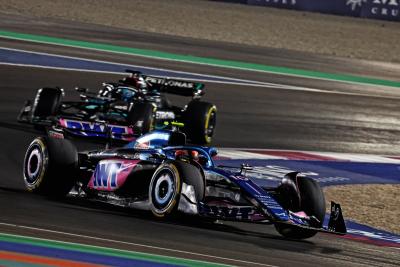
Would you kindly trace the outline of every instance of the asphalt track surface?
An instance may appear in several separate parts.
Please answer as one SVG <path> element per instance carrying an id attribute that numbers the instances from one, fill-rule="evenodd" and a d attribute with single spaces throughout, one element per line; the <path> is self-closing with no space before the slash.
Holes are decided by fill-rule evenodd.
<path id="1" fill-rule="evenodd" d="M 0 65 L 1 80 L 0 85 L 0 137 L 2 149 L 0 156 L 0 231 L 113 247 L 247 266 L 306 266 L 323 264 L 327 266 L 373 266 L 398 265 L 400 261 L 398 250 L 362 244 L 322 234 L 307 241 L 292 241 L 282 239 L 271 226 L 232 223 L 212 224 L 191 218 L 179 218 L 163 221 L 155 220 L 146 212 L 128 211 L 94 203 L 87 203 L 71 199 L 59 202 L 49 200 L 25 192 L 22 181 L 21 166 L 25 148 L 38 133 L 31 128 L 15 123 L 16 115 L 25 99 L 33 97 L 37 88 L 44 86 L 61 86 L 67 89 L 67 95 L 71 95 L 74 85 L 96 88 L 101 81 L 117 79 L 115 75 Z M 219 108 L 217 134 L 213 145 L 231 147 L 251 147 L 396 154 L 399 149 L 399 89 L 373 87 L 231 70 L 164 61 L 151 60 L 104 53 L 0 39 L 0 46 L 40 51 L 156 67 L 212 74 L 321 89 L 325 92 L 316 92 L 207 83 L 207 93 L 205 99 L 216 104 Z M 85 39 L 178 52 L 238 59 L 252 59 L 272 65 L 279 63 L 288 67 L 318 66 L 325 71 L 351 71 L 355 74 L 362 71 L 364 75 L 388 79 L 398 79 L 400 72 L 394 68 L 386 66 L 365 68 L 368 62 L 354 62 L 346 60 L 346 64 L 335 64 L 324 58 L 284 51 L 253 50 L 247 47 L 211 43 L 143 33 L 123 31 L 91 25 L 70 24 L 54 21 L 38 23 L 25 18 L 0 19 L 1 29 Z M 14 225 L 29 226 L 22 228 Z"/>

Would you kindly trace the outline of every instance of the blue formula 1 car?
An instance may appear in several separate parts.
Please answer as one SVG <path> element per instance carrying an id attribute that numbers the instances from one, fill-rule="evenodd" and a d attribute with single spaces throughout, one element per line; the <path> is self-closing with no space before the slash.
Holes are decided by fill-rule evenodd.
<path id="1" fill-rule="evenodd" d="M 156 216 L 163 217 L 177 212 L 222 220 L 230 220 L 270 224 L 274 224 L 278 232 L 287 238 L 302 239 L 312 237 L 318 232 L 345 234 L 346 228 L 339 203 L 331 203 L 331 214 L 328 227 L 323 229 L 323 222 L 325 215 L 325 201 L 323 193 L 317 182 L 298 173 L 290 173 L 283 177 L 281 184 L 274 188 L 263 188 L 254 183 L 246 174 L 249 166 L 243 165 L 237 168 L 216 166 L 212 158 L 217 152 L 216 148 L 199 146 L 186 146 L 186 137 L 183 133 L 174 131 L 154 131 L 140 137 L 124 147 L 94 151 L 79 152 L 69 140 L 41 137 L 34 139 L 26 151 L 23 169 L 25 186 L 29 191 L 52 197 L 60 197 L 70 195 L 111 203 L 121 206 L 149 210 Z"/>

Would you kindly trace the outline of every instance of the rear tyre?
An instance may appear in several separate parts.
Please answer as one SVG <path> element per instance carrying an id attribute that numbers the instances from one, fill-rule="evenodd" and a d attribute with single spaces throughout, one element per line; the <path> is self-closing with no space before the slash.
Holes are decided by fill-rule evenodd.
<path id="1" fill-rule="evenodd" d="M 56 115 L 58 113 L 61 102 L 62 93 L 61 89 L 57 88 L 42 88 L 40 89 L 39 89 L 36 95 L 35 100 L 33 105 L 32 114 L 33 117 L 38 117 L 44 119 L 48 118 L 47 117 Z"/>
<path id="2" fill-rule="evenodd" d="M 323 222 L 325 215 L 325 200 L 323 192 L 317 181 L 310 178 L 298 176 L 297 173 L 292 173 L 287 175 L 278 189 L 280 194 L 281 204 L 284 208 L 294 212 L 303 211 L 309 216 L 313 216 L 319 221 L 312 225 L 314 227 L 322 227 Z M 302 228 L 290 225 L 280 224 L 275 224 L 275 227 L 280 234 L 285 237 L 295 239 L 304 239 L 309 238 L 315 235 L 317 231 Z"/>
<path id="3" fill-rule="evenodd" d="M 191 141 L 194 143 L 202 145 L 206 145 L 210 144 L 215 131 L 216 123 L 216 114 L 217 110 L 216 106 L 212 104 L 207 102 L 203 102 L 194 100 L 189 103 L 185 112 L 184 119 L 185 127 L 185 131 Z"/>
<path id="4" fill-rule="evenodd" d="M 151 103 L 147 103 L 145 102 L 143 103 L 135 103 L 128 113 L 127 120 L 127 122 L 140 132 L 140 134 L 144 134 L 152 130 L 153 130 L 154 126 L 155 108 L 156 109 Z"/>
<path id="5" fill-rule="evenodd" d="M 23 172 L 25 185 L 28 191 L 52 197 L 63 197 L 70 191 L 75 184 L 78 164 L 78 154 L 76 148 L 69 140 L 61 139 L 55 139 L 47 137 L 41 137 L 34 139 L 27 149 L 24 160 Z"/>

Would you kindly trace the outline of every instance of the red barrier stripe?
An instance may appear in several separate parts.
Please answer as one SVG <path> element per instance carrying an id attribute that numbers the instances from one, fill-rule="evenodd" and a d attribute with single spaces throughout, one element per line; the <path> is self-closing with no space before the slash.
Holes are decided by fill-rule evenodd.
<path id="1" fill-rule="evenodd" d="M 367 243 L 379 246 L 390 247 L 395 247 L 400 248 L 400 244 L 393 242 L 381 240 L 378 240 L 370 238 L 363 236 L 356 235 L 352 234 L 348 234 L 344 236 L 339 237 L 342 238 L 360 242 Z"/>

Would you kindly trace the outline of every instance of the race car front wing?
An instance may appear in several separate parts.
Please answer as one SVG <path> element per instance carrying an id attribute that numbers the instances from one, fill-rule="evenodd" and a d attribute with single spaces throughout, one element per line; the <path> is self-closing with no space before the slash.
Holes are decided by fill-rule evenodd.
<path id="1" fill-rule="evenodd" d="M 314 230 L 320 232 L 331 233 L 329 234 L 345 235 L 347 232 L 347 230 L 343 216 L 340 204 L 338 204 L 332 201 L 331 204 L 331 211 L 329 220 L 328 225 L 327 227 L 317 227 L 309 226 L 305 224 L 296 222 L 296 219 L 297 218 L 291 216 L 291 220 L 287 221 L 280 221 L 274 223 L 278 224 L 292 225 L 294 226 L 305 229 Z"/>

